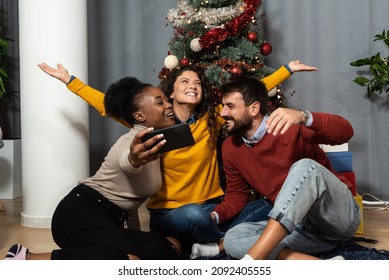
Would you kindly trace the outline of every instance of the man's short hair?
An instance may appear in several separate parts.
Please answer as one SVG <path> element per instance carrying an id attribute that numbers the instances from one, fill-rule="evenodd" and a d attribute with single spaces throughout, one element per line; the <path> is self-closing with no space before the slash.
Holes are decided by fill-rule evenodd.
<path id="1" fill-rule="evenodd" d="M 265 85 L 263 82 L 252 76 L 241 76 L 232 81 L 225 84 L 221 86 L 221 90 L 223 97 L 233 92 L 238 92 L 242 95 L 245 105 L 247 106 L 255 102 L 260 102 L 261 114 L 265 116 L 268 112 L 268 105 L 269 99 L 267 90 Z"/>

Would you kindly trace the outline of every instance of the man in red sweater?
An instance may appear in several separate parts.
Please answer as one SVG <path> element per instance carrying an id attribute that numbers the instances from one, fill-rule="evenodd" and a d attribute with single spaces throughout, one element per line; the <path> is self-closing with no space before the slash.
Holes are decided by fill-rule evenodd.
<path id="1" fill-rule="evenodd" d="M 264 84 L 252 77 L 242 77 L 223 86 L 223 108 L 220 115 L 226 119 L 226 130 L 231 136 L 225 139 L 222 149 L 223 163 L 227 181 L 226 193 L 223 201 L 214 209 L 221 222 L 238 213 L 248 201 L 250 188 L 254 189 L 274 206 L 269 215 L 269 220 L 256 223 L 244 223 L 236 226 L 227 232 L 224 241 L 225 250 L 231 257 L 249 259 L 277 259 L 310 258 L 309 254 L 330 250 L 341 242 L 352 238 L 360 223 L 360 210 L 349 189 L 351 185 L 349 181 L 334 170 L 319 144 L 338 145 L 349 141 L 353 134 L 353 129 L 350 123 L 342 117 L 326 113 L 317 113 L 286 108 L 279 108 L 269 115 L 267 110 L 268 96 Z"/>

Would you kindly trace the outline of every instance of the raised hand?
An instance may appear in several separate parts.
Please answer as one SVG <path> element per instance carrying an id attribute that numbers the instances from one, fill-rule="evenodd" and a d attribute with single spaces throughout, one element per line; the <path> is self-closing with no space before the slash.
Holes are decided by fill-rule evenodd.
<path id="1" fill-rule="evenodd" d="M 148 128 L 136 134 L 130 146 L 130 153 L 128 157 L 129 161 L 133 167 L 139 167 L 160 157 L 160 154 L 156 154 L 159 149 L 166 143 L 165 139 L 161 141 L 163 134 L 159 134 L 151 138 L 144 142 L 143 143 L 141 139 L 146 135 L 154 129 L 152 128 Z M 153 148 L 152 146 L 156 143 L 157 143 Z"/>
<path id="2" fill-rule="evenodd" d="M 283 134 L 293 125 L 297 125 L 302 123 L 303 119 L 303 117 L 300 111 L 298 110 L 286 108 L 278 108 L 272 112 L 266 122 L 267 129 L 268 133 L 273 133 L 271 134 L 276 135 L 279 133 Z"/>
<path id="3" fill-rule="evenodd" d="M 68 73 L 68 72 L 59 62 L 57 65 L 57 69 L 51 67 L 45 63 L 39 63 L 38 66 L 40 68 L 46 73 L 51 76 L 58 79 L 59 80 L 66 84 L 70 81 L 71 77 Z"/>
<path id="4" fill-rule="evenodd" d="M 316 71 L 319 69 L 316 67 L 311 66 L 301 63 L 300 60 L 293 60 L 295 61 L 290 61 L 288 64 L 289 68 L 293 71 L 291 72 L 307 72 Z"/>

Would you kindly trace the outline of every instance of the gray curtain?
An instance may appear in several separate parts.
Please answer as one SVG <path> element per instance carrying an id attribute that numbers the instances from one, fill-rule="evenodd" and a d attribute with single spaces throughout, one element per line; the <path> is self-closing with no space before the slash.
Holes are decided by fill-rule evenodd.
<path id="1" fill-rule="evenodd" d="M 267 57 L 267 64 L 275 68 L 291 60 L 300 59 L 304 62 L 319 67 L 318 73 L 297 73 L 281 86 L 288 92 L 296 92 L 292 97 L 286 94 L 289 107 L 328 112 L 342 115 L 354 125 L 355 135 L 349 144 L 349 149 L 352 153 L 353 168 L 356 175 L 357 189 L 360 193 L 370 192 L 385 200 L 389 199 L 389 171 L 388 166 L 389 148 L 387 143 L 389 139 L 389 95 L 385 93 L 370 99 L 366 97 L 365 89 L 353 83 L 353 79 L 360 74 L 361 69 L 349 66 L 351 62 L 359 58 L 369 57 L 380 51 L 387 57 L 388 51 L 384 44 L 373 43 L 374 35 L 389 28 L 389 0 L 384 0 L 269 0 L 263 2 L 267 23 L 265 33 L 269 42 L 273 45 L 273 53 Z M 140 79 L 154 84 L 158 83 L 157 75 L 167 54 L 167 45 L 174 32 L 165 19 L 167 11 L 176 6 L 177 0 L 88 0 L 89 84 L 98 89 L 104 91 L 110 83 L 126 75 L 136 76 Z M 91 174 L 96 171 L 110 147 L 120 135 L 127 131 L 125 127 L 109 119 L 101 118 L 94 110 L 90 110 L 90 132 Z M 9 8 L 8 14 L 11 37 L 17 38 L 17 0 L 3 0 Z M 14 137 L 20 136 L 18 108 L 9 113 L 15 128 Z M 15 41 L 12 57 L 13 71 L 18 69 L 18 45 Z M 13 76 L 14 88 L 18 88 L 18 75 Z"/>
<path id="2" fill-rule="evenodd" d="M 159 71 L 163 66 L 164 59 L 167 54 L 168 44 L 173 34 L 172 28 L 166 25 L 166 12 L 177 4 L 176 0 L 117 0 L 113 1 L 101 0 L 88 0 L 88 12 L 89 84 L 104 92 L 109 84 L 127 75 L 134 76 L 142 81 L 157 85 L 159 81 L 157 77 Z M 90 165 L 92 174 L 98 169 L 105 155 L 117 138 L 129 129 L 110 119 L 102 119 L 95 110 L 90 110 L 90 144 L 91 160 Z"/>

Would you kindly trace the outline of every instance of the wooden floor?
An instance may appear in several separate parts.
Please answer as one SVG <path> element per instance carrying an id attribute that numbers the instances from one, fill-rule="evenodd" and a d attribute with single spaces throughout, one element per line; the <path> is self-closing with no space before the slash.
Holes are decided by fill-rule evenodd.
<path id="1" fill-rule="evenodd" d="M 30 228 L 20 225 L 20 216 L 22 208 L 22 198 L 11 200 L 1 200 L 6 210 L 5 212 L 0 212 L 0 260 L 4 257 L 10 246 L 15 243 L 20 243 L 26 246 L 33 252 L 49 252 L 54 249 L 58 248 L 52 239 L 50 229 Z M 378 242 L 374 244 L 364 243 L 359 243 L 368 247 L 373 247 L 377 249 L 382 249 L 389 250 L 389 210 L 378 211 L 364 210 L 364 232 L 362 236 L 369 239 L 377 240 Z M 145 221 L 147 218 L 147 214 L 144 209 L 141 215 Z M 142 229 L 147 230 L 146 226 L 143 225 Z"/>

